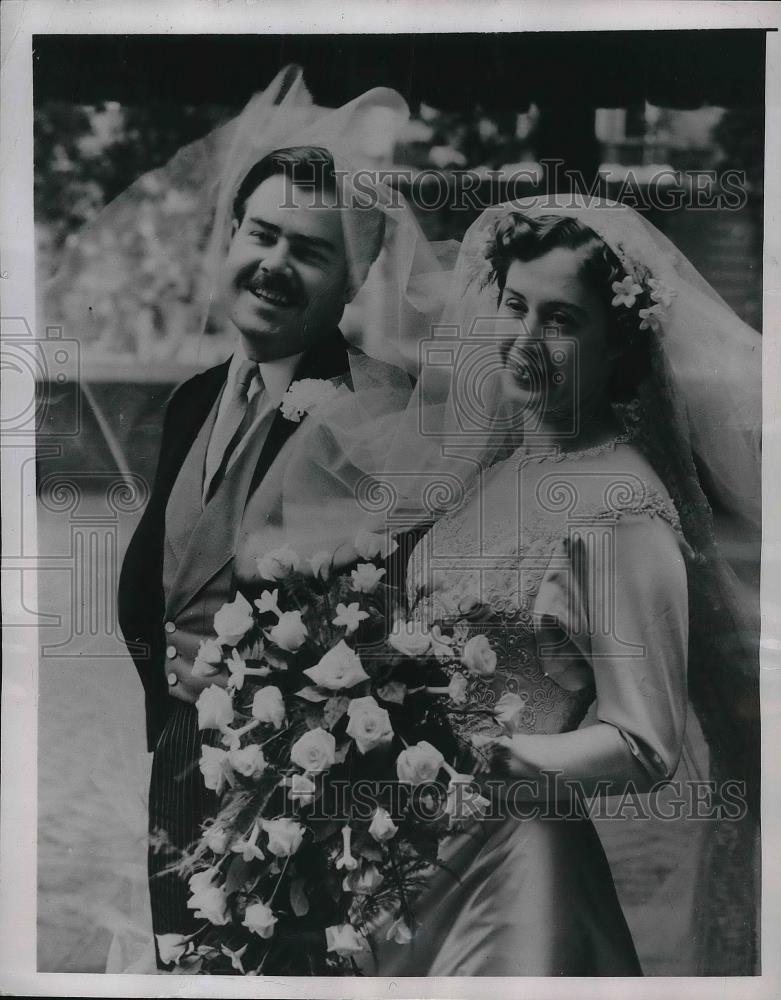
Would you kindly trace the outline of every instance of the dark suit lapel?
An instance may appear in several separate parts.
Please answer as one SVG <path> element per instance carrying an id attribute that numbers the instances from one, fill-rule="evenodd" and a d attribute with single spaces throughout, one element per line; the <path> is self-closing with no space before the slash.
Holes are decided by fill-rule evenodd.
<path id="1" fill-rule="evenodd" d="M 161 449 L 160 467 L 161 473 L 159 486 L 163 509 L 184 461 L 213 406 L 226 380 L 230 362 L 229 360 L 195 377 L 185 397 L 178 401 L 176 409 L 170 412 L 168 426 L 164 429 L 166 447 L 164 454 Z"/>
<path id="2" fill-rule="evenodd" d="M 286 418 L 277 409 L 262 446 L 250 445 L 240 459 L 231 469 L 215 495 L 203 512 L 180 564 L 175 583 L 168 601 L 167 616 L 174 616 L 233 557 L 236 537 L 247 500 L 258 487 L 285 443 L 301 424 Z M 350 372 L 346 343 L 337 331 L 302 357 L 292 381 L 308 378 L 330 379 Z"/>
<path id="3" fill-rule="evenodd" d="M 338 330 L 304 354 L 290 383 L 307 378 L 331 379 L 349 373 L 349 358 L 346 343 L 342 336 Z M 300 424 L 284 417 L 278 409 L 260 455 L 250 486 L 249 496 L 255 491 L 283 446 Z"/>

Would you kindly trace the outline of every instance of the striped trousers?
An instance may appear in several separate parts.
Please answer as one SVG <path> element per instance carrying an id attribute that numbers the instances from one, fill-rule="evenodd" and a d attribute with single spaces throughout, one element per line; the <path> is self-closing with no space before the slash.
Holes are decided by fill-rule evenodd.
<path id="1" fill-rule="evenodd" d="M 214 730 L 199 731 L 197 723 L 197 709 L 192 705 L 177 701 L 161 735 L 154 753 L 151 775 L 149 801 L 149 832 L 148 873 L 154 934 L 178 933 L 189 934 L 204 921 L 196 919 L 186 905 L 189 894 L 187 883 L 177 872 L 168 870 L 200 834 L 203 821 L 217 812 L 218 799 L 215 793 L 205 788 L 199 765 L 202 743 L 216 743 L 221 736 Z"/>

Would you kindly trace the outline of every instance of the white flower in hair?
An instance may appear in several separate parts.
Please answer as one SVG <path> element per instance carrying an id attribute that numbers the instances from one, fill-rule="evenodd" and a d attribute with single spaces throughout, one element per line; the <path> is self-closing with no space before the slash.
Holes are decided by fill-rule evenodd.
<path id="1" fill-rule="evenodd" d="M 658 333 L 661 329 L 661 320 L 665 311 L 663 306 L 658 303 L 646 309 L 640 309 L 638 315 L 641 317 L 640 330 L 650 329 Z"/>
<path id="2" fill-rule="evenodd" d="M 322 379 L 302 379 L 292 383 L 285 394 L 280 405 L 281 412 L 286 419 L 296 422 L 300 422 L 304 415 L 311 412 L 318 407 L 333 400 L 338 394 L 338 389 L 331 381 Z"/>
<path id="3" fill-rule="evenodd" d="M 670 288 L 661 281 L 653 278 L 649 278 L 648 283 L 651 293 L 651 299 L 666 308 L 670 307 L 672 303 L 672 299 L 677 295 L 677 292 Z"/>
<path id="4" fill-rule="evenodd" d="M 623 305 L 629 308 L 634 306 L 638 295 L 642 294 L 642 286 L 630 275 L 626 275 L 621 281 L 616 281 L 612 283 L 612 291 L 615 293 L 611 303 L 612 306 L 619 306 Z"/>

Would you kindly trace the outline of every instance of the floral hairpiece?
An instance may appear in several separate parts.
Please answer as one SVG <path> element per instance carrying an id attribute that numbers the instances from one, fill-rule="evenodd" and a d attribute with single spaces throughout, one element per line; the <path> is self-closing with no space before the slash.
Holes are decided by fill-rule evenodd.
<path id="1" fill-rule="evenodd" d="M 621 280 L 612 282 L 613 297 L 611 304 L 614 308 L 634 308 L 639 297 L 650 304 L 638 310 L 641 330 L 650 329 L 657 333 L 661 332 L 663 321 L 677 293 L 662 281 L 653 277 L 648 269 L 633 261 L 618 247 L 620 258 L 627 272 Z"/>

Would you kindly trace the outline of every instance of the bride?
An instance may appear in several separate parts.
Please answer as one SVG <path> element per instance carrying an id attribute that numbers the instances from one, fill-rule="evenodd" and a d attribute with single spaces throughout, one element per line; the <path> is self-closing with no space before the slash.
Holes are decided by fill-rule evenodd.
<path id="1" fill-rule="evenodd" d="M 490 788 L 502 786 L 498 810 L 447 839 L 426 887 L 413 906 L 417 923 L 411 943 L 397 943 L 376 932 L 366 974 L 390 976 L 639 975 L 640 966 L 599 837 L 582 807 L 587 797 L 647 793 L 674 778 L 687 740 L 687 707 L 690 696 L 708 740 L 712 773 L 721 780 L 750 781 L 744 796 L 756 810 L 758 708 L 754 644 L 758 636 L 745 570 L 759 523 L 759 337 L 740 322 L 663 237 L 630 209 L 606 202 L 564 208 L 530 201 L 492 207 L 468 231 L 454 273 L 450 305 L 432 339 L 422 346 L 418 385 L 390 440 L 378 427 L 363 427 L 362 447 L 356 445 L 355 417 L 341 417 L 350 456 L 385 453 L 369 476 L 353 475 L 356 494 L 395 533 L 433 523 L 411 552 L 405 577 L 411 615 L 426 627 L 448 628 L 466 619 L 470 635 L 487 635 L 497 663 L 469 682 L 465 707 L 451 712 L 452 726 Z M 710 865 L 739 872 L 746 885 L 739 971 L 753 972 L 753 829 L 750 819 L 710 847 Z M 342 455 L 331 463 L 344 484 L 351 482 Z M 339 432 L 333 412 L 327 434 L 332 454 Z M 719 950 L 718 935 L 705 929 L 706 947 Z"/>

